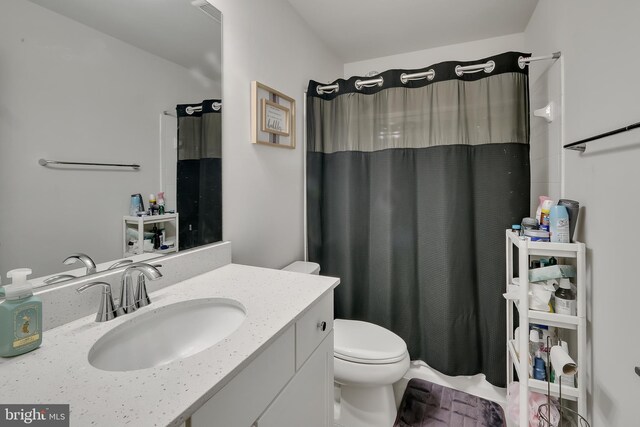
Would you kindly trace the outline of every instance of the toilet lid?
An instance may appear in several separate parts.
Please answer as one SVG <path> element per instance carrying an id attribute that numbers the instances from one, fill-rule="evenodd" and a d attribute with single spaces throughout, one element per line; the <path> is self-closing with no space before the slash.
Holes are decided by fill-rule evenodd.
<path id="1" fill-rule="evenodd" d="M 402 338 L 387 329 L 371 323 L 352 320 L 334 319 L 334 356 L 340 359 L 352 362 L 366 364 L 381 364 L 398 362 L 406 356 L 407 350 L 406 344 Z"/>

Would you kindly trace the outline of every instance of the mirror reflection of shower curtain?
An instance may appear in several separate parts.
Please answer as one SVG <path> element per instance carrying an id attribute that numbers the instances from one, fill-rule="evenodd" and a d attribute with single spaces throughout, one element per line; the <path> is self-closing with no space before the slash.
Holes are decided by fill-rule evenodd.
<path id="1" fill-rule="evenodd" d="M 184 250 L 222 240 L 221 155 L 221 100 L 206 100 L 199 104 L 183 104 L 176 107 L 178 119 L 177 178 L 177 211 L 180 215 L 179 228 L 179 250 Z"/>
<path id="2" fill-rule="evenodd" d="M 340 277 L 342 283 L 335 291 L 335 317 L 370 321 L 394 331 L 406 341 L 411 356 L 448 375 L 472 375 L 483 372 L 491 384 L 505 386 L 505 371 L 504 230 L 528 215 L 530 190 L 528 69 L 517 66 L 520 53 L 510 52 L 470 63 L 443 62 L 421 70 L 392 70 L 382 73 L 383 86 L 356 88 L 357 77 L 333 82 L 339 88 L 331 93 L 318 93 L 319 83 L 310 81 L 307 98 L 307 200 L 309 260 L 320 263 L 323 275 Z M 455 66 L 481 63 L 493 59 L 496 69 L 457 76 Z M 425 72 L 432 68 L 436 78 L 402 82 L 401 73 Z"/>

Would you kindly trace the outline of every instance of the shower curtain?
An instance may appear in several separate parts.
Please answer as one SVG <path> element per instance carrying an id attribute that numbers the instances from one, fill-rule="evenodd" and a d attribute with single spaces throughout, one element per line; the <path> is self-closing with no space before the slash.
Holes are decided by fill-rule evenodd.
<path id="1" fill-rule="evenodd" d="M 179 250 L 184 250 L 222 240 L 221 155 L 221 114 L 222 108 L 220 100 L 206 100 L 198 104 L 183 104 L 176 107 L 178 119 L 177 178 L 177 211 L 179 215 Z"/>
<path id="2" fill-rule="evenodd" d="M 489 383 L 505 386 L 505 305 L 504 230 L 528 215 L 530 186 L 528 70 L 517 65 L 521 53 L 510 52 L 472 62 L 444 62 L 419 70 L 389 70 L 377 76 L 384 78 L 381 86 L 363 87 L 358 82 L 372 78 L 353 78 L 335 81 L 338 90 L 319 90 L 320 82 L 310 81 L 307 98 L 307 196 L 309 260 L 320 263 L 324 275 L 341 277 L 341 284 L 335 291 L 335 317 L 370 321 L 394 331 L 406 341 L 412 360 L 419 359 L 448 376 L 484 373 Z M 472 65 L 494 61 L 494 70 L 456 74 L 456 66 Z M 403 73 L 425 72 L 433 69 L 435 77 L 402 82 Z"/>

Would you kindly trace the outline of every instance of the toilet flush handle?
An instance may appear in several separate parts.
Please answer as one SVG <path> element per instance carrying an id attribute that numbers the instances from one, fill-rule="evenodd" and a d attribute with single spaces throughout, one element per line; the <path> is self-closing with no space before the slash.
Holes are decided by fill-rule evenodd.
<path id="1" fill-rule="evenodd" d="M 325 321 L 322 321 L 317 324 L 318 329 L 319 329 L 324 332 L 326 330 L 327 324 Z"/>

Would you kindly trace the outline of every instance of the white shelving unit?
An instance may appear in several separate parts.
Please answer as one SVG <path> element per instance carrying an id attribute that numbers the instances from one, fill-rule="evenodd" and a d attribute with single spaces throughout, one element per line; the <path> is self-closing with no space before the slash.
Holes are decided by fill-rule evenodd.
<path id="1" fill-rule="evenodd" d="M 507 385 L 514 381 L 514 367 L 518 375 L 520 386 L 519 404 L 520 408 L 519 426 L 529 426 L 529 390 L 547 395 L 547 382 L 529 378 L 528 354 L 529 350 L 529 327 L 530 323 L 545 325 L 575 331 L 577 345 L 570 349 L 570 353 L 578 365 L 577 379 L 576 387 L 562 385 L 562 398 L 577 401 L 578 411 L 583 417 L 587 415 L 586 341 L 586 288 L 585 245 L 581 243 L 563 243 L 533 242 L 527 239 L 523 239 L 510 230 L 506 230 L 506 271 L 507 285 L 513 284 L 514 274 L 514 248 L 518 248 L 519 298 L 507 301 Z M 539 256 L 569 259 L 575 260 L 577 276 L 575 280 L 577 289 L 577 316 L 572 316 L 538 311 L 529 309 L 529 265 L 531 256 Z M 519 350 L 514 339 L 514 319 L 517 314 L 519 318 Z M 551 384 L 551 395 L 558 396 L 559 384 Z M 518 354 L 527 356 L 518 359 Z"/>
<path id="2" fill-rule="evenodd" d="M 128 257 L 141 254 L 145 252 L 149 252 L 161 254 L 176 252 L 178 251 L 179 243 L 178 237 L 179 213 L 170 214 L 147 216 L 137 217 L 139 216 L 123 216 L 123 256 Z M 144 251 L 144 234 L 145 228 L 149 231 L 153 224 L 166 224 L 170 224 L 169 231 L 167 235 L 167 239 L 171 239 L 175 241 L 174 247 L 164 250 L 160 250 Z M 133 245 L 133 250 L 129 250 L 127 231 L 128 228 L 136 228 L 138 235 L 137 244 Z"/>

